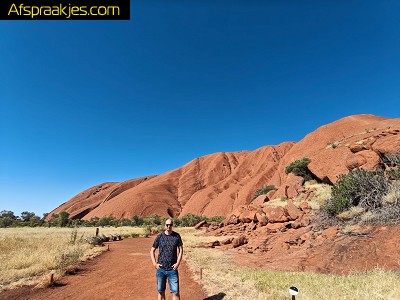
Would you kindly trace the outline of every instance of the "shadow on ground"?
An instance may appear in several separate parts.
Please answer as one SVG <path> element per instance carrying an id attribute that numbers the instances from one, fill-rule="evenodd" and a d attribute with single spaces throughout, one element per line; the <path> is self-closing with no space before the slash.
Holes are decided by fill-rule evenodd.
<path id="1" fill-rule="evenodd" d="M 218 294 L 202 299 L 204 300 L 221 300 L 227 295 L 224 293 L 218 293 Z"/>
<path id="2" fill-rule="evenodd" d="M 62 287 L 67 285 L 66 283 L 54 282 L 50 285 L 49 284 L 49 288 L 53 288 Z"/>

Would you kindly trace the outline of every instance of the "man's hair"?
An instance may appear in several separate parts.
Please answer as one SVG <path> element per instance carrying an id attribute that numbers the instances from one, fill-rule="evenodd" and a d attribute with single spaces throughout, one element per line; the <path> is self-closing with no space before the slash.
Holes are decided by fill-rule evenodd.
<path id="1" fill-rule="evenodd" d="M 168 218 L 165 222 L 166 225 L 167 221 L 171 221 L 172 226 L 173 224 L 173 220 L 170 218 Z"/>

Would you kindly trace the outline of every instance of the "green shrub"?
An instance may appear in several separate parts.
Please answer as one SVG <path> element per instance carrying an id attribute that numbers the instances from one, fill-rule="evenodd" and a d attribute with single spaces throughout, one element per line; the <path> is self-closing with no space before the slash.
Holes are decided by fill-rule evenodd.
<path id="1" fill-rule="evenodd" d="M 66 227 L 68 226 L 70 222 L 69 217 L 70 214 L 69 213 L 65 211 L 62 211 L 58 214 L 53 214 L 51 220 L 49 221 L 49 225 L 54 226 L 62 227 Z"/>
<path id="2" fill-rule="evenodd" d="M 340 175 L 336 184 L 332 188 L 332 198 L 321 208 L 330 215 L 336 215 L 348 209 L 353 206 L 359 206 L 367 210 L 381 207 L 383 197 L 387 192 L 390 185 L 388 179 L 385 177 L 383 172 L 377 171 L 368 171 L 361 169 L 357 169 L 345 175 Z"/>
<path id="3" fill-rule="evenodd" d="M 156 226 L 161 225 L 163 221 L 161 217 L 159 215 L 155 214 L 152 215 L 147 217 L 144 217 L 143 220 L 143 224 L 146 225 Z"/>
<path id="4" fill-rule="evenodd" d="M 108 217 L 101 217 L 97 222 L 97 226 L 103 226 L 101 227 L 108 226 L 113 226 L 115 225 L 120 221 L 115 218 L 110 216 L 106 216 Z"/>
<path id="5" fill-rule="evenodd" d="M 277 188 L 273 185 L 269 185 L 265 186 L 260 189 L 256 190 L 255 194 L 253 198 L 254 199 L 261 195 L 266 194 L 270 191 L 273 190 L 277 190 Z"/>
<path id="6" fill-rule="evenodd" d="M 139 226 L 143 225 L 144 222 L 142 217 L 137 215 L 135 215 L 134 217 L 133 215 L 131 222 L 131 226 Z"/>
<path id="7" fill-rule="evenodd" d="M 224 221 L 225 219 L 225 217 L 223 216 L 216 216 L 212 217 L 207 217 L 206 220 L 208 222 L 218 222 L 220 223 Z"/>
<path id="8" fill-rule="evenodd" d="M 120 219 L 118 223 L 119 226 L 132 226 L 132 221 L 128 219 L 124 218 L 122 219 Z"/>
<path id="9" fill-rule="evenodd" d="M 202 216 L 194 215 L 189 213 L 182 217 L 181 222 L 181 226 L 186 227 L 190 227 L 194 226 L 201 221 L 205 219 L 206 218 L 200 217 Z"/>
<path id="10" fill-rule="evenodd" d="M 298 176 L 299 176 L 303 177 L 306 181 L 310 180 L 314 179 L 313 178 L 312 174 L 308 168 L 308 164 L 310 163 L 310 159 L 306 157 L 303 158 L 295 161 L 288 165 L 285 170 L 286 174 L 292 173 Z"/>
<path id="11" fill-rule="evenodd" d="M 172 218 L 173 223 L 175 227 L 181 226 L 181 219 L 177 218 L 179 217 L 176 217 Z"/>
<path id="12" fill-rule="evenodd" d="M 0 217 L 0 228 L 12 227 L 14 220 L 9 217 Z"/>

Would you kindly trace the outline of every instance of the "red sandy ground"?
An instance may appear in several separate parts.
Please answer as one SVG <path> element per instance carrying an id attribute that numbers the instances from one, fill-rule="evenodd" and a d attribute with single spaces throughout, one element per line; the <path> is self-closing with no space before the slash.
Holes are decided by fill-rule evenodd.
<path id="1" fill-rule="evenodd" d="M 0 293 L 0 299 L 15 300 L 29 299 L 30 300 L 71 299 L 99 299 L 157 299 L 155 270 L 151 263 L 149 252 L 153 242 L 154 238 L 130 238 L 122 241 L 118 241 L 110 243 L 110 249 L 94 259 L 83 263 L 76 274 L 67 276 L 61 279 L 57 282 L 55 287 L 47 288 L 43 288 L 23 287 L 6 291 Z M 200 285 L 192 279 L 192 275 L 184 261 L 179 268 L 180 275 L 181 299 L 187 300 L 216 299 L 220 299 L 213 297 L 206 298 L 205 294 Z M 167 286 L 167 300 L 172 299 Z"/>

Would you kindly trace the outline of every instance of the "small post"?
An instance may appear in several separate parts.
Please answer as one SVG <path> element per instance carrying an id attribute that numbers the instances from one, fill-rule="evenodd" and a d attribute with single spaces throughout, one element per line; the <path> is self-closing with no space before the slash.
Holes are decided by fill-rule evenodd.
<path id="1" fill-rule="evenodd" d="M 98 237 L 99 233 L 99 228 L 96 228 L 96 237 Z"/>
<path id="2" fill-rule="evenodd" d="M 109 251 L 110 250 L 109 245 L 108 243 L 107 247 L 107 251 Z"/>
<path id="3" fill-rule="evenodd" d="M 289 288 L 289 292 L 292 297 L 290 298 L 293 300 L 297 299 L 294 297 L 299 293 L 299 289 L 295 286 L 290 286 Z"/>
<path id="4" fill-rule="evenodd" d="M 200 268 L 200 279 L 202 279 L 202 268 Z"/>
<path id="5" fill-rule="evenodd" d="M 55 274 L 51 273 L 50 278 L 50 286 L 53 286 L 54 282 L 54 275 Z"/>

